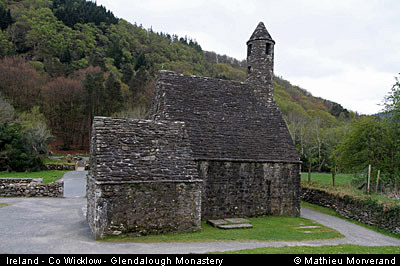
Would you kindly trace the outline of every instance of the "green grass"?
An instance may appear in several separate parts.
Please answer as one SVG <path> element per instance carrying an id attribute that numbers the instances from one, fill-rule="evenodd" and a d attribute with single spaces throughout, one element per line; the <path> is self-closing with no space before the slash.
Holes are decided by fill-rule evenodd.
<path id="1" fill-rule="evenodd" d="M 14 178 L 43 178 L 43 183 L 51 183 L 56 181 L 63 177 L 64 174 L 69 171 L 53 170 L 45 170 L 47 171 L 29 172 L 0 172 L 0 179 L 1 177 Z"/>
<path id="2" fill-rule="evenodd" d="M 231 241 L 249 240 L 272 241 L 296 241 L 322 239 L 327 239 L 343 237 L 340 233 L 330 228 L 321 225 L 315 222 L 299 217 L 279 217 L 265 216 L 267 217 L 248 218 L 253 226 L 251 229 L 237 229 L 225 230 L 216 228 L 203 222 L 201 231 L 192 233 L 174 234 L 152 235 L 138 237 L 120 236 L 110 236 L 101 241 L 132 242 L 184 242 L 215 241 Z M 316 224 L 320 228 L 311 228 L 303 229 L 297 227 L 308 226 L 315 226 Z"/>
<path id="3" fill-rule="evenodd" d="M 376 247 L 364 246 L 345 244 L 346 245 L 328 246 L 315 247 L 307 246 L 285 247 L 272 247 L 262 248 L 243 250 L 223 252 L 223 254 L 400 254 L 400 246 L 380 246 Z"/>
<path id="4" fill-rule="evenodd" d="M 330 173 L 312 173 L 310 183 L 307 178 L 308 173 L 301 173 L 301 183 L 303 187 L 306 187 L 319 189 L 333 193 L 338 194 L 344 195 L 348 195 L 352 196 L 356 198 L 363 199 L 369 198 L 388 205 L 394 205 L 400 204 L 400 200 L 397 200 L 386 197 L 386 196 L 374 193 L 369 194 L 365 194 L 364 191 L 358 189 L 351 185 L 351 182 L 353 178 L 353 174 L 337 174 L 336 179 L 336 185 L 334 188 L 332 185 L 332 178 Z"/>
<path id="5" fill-rule="evenodd" d="M 4 203 L 0 203 L 0 208 L 8 206 L 8 204 Z"/>
<path id="6" fill-rule="evenodd" d="M 321 184 L 333 185 L 332 184 L 332 175 L 329 173 L 311 173 L 311 181 Z M 351 174 L 337 174 L 336 177 L 336 185 L 340 186 L 343 185 L 350 185 L 352 180 L 354 176 Z M 304 172 L 302 174 L 301 172 L 301 177 L 302 181 L 307 181 L 308 179 L 308 173 Z"/>

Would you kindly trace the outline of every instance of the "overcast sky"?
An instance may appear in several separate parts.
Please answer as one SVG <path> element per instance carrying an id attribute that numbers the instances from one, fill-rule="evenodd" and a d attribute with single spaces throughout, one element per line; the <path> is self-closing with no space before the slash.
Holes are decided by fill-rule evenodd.
<path id="1" fill-rule="evenodd" d="M 382 110 L 380 104 L 395 82 L 394 78 L 400 71 L 400 0 L 198 0 L 194 1 L 184 0 L 97 0 L 97 4 L 102 5 L 113 12 L 115 16 L 140 25 L 147 29 L 152 27 L 154 31 L 175 34 L 181 37 L 187 36 L 198 41 L 203 49 L 242 60 L 246 58 L 246 43 L 259 22 L 263 21 L 275 42 L 275 74 L 305 89 L 314 95 L 340 103 L 346 108 L 364 114 L 372 114 Z"/>

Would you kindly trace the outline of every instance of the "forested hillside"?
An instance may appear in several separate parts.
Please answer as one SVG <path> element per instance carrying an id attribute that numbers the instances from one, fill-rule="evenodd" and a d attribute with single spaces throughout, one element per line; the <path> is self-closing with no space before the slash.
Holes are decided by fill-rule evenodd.
<path id="1" fill-rule="evenodd" d="M 51 144 L 51 151 L 88 151 L 91 121 L 94 115 L 132 117 L 141 118 L 146 117 L 152 99 L 155 81 L 159 70 L 164 69 L 172 70 L 180 73 L 243 81 L 245 77 L 245 62 L 226 56 L 203 50 L 200 44 L 188 37 L 167 33 L 155 32 L 151 29 L 145 29 L 140 25 L 132 24 L 121 18 L 117 18 L 106 8 L 84 0 L 0 0 L 0 102 L 3 112 L 0 123 L 6 122 L 16 124 L 20 123 L 31 138 L 31 143 Z M 329 170 L 332 163 L 330 157 L 337 144 L 348 130 L 349 122 L 356 117 L 355 113 L 344 109 L 341 105 L 313 96 L 305 90 L 291 84 L 282 78 L 275 77 L 274 86 L 276 100 L 280 106 L 304 163 L 304 167 L 320 171 Z M 30 154 L 44 152 L 31 144 Z"/>

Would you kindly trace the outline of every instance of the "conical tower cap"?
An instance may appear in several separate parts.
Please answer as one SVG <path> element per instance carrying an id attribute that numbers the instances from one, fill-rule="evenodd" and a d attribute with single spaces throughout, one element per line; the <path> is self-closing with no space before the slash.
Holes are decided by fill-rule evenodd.
<path id="1" fill-rule="evenodd" d="M 251 36 L 247 43 L 251 42 L 249 41 L 260 40 L 268 40 L 273 42 L 274 44 L 275 42 L 267 30 L 263 22 L 260 22 Z"/>

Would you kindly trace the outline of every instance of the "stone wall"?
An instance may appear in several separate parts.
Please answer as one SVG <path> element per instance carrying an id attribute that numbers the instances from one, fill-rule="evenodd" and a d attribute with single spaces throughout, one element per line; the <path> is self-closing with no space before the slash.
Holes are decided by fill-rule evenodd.
<path id="1" fill-rule="evenodd" d="M 43 184 L 41 178 L 34 179 L 30 178 L 0 178 L 0 197 L 63 197 L 64 184 L 62 179 L 52 183 Z"/>
<path id="2" fill-rule="evenodd" d="M 201 188 L 202 182 L 198 176 L 196 165 L 192 157 L 184 122 L 173 122 L 95 117 L 93 123 L 90 166 L 87 189 L 87 220 L 96 238 L 101 238 L 107 235 L 120 234 L 141 235 L 153 233 L 178 232 L 186 232 L 200 230 L 201 222 Z"/>
<path id="3" fill-rule="evenodd" d="M 299 216 L 300 212 L 300 164 L 296 163 L 272 162 L 248 162 L 238 161 L 234 162 L 220 161 L 199 161 L 198 164 L 199 173 L 204 183 L 202 197 L 202 219 L 220 218 L 227 217 L 238 217 L 243 216 L 248 217 L 266 215 Z"/>
<path id="4" fill-rule="evenodd" d="M 69 170 L 74 171 L 75 169 L 75 165 L 67 164 L 45 164 L 44 166 L 44 170 Z"/>
<path id="5" fill-rule="evenodd" d="M 341 215 L 368 225 L 373 225 L 394 233 L 400 234 L 400 207 L 395 205 L 389 206 L 370 199 L 360 199 L 346 195 L 344 196 L 313 188 L 308 188 L 302 187 L 302 200 L 317 205 L 333 209 Z"/>
<path id="6" fill-rule="evenodd" d="M 93 178 L 89 178 L 88 183 L 88 217 L 93 232 L 96 238 L 101 238 L 107 235 L 112 235 L 127 234 L 131 236 L 137 236 L 151 234 L 158 234 L 170 232 L 189 232 L 201 230 L 201 182 L 193 181 L 184 181 L 148 182 L 142 181 L 126 183 L 98 183 Z M 92 198 L 96 198 L 90 202 Z"/>

